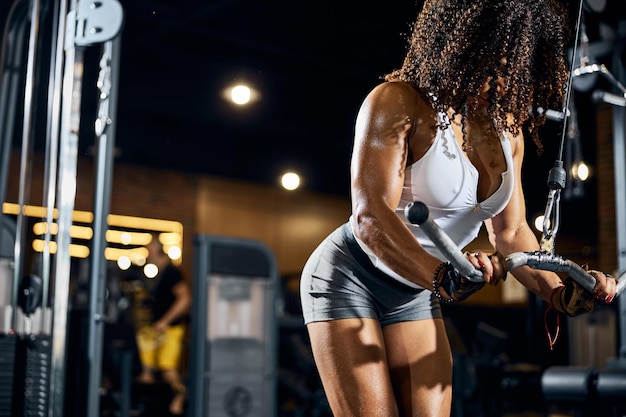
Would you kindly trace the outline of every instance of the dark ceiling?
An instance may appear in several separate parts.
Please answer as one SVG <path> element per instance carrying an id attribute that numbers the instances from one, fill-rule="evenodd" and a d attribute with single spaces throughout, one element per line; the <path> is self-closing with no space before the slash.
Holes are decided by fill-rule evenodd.
<path id="1" fill-rule="evenodd" d="M 131 1 L 123 2 L 127 16 L 123 37 L 119 113 L 119 145 L 122 152 L 120 159 L 272 184 L 284 168 L 300 169 L 310 190 L 344 195 L 348 192 L 347 168 L 353 121 L 360 101 L 381 76 L 400 62 L 404 45 L 399 34 L 406 30 L 417 9 L 413 2 L 391 8 L 381 8 L 379 3 L 322 1 L 307 3 L 296 3 L 277 0 L 264 1 L 224 1 L 220 2 L 188 1 L 174 6 L 172 1 Z M 260 92 L 260 100 L 250 107 L 236 108 L 223 100 L 221 90 L 235 81 L 248 81 Z"/>
<path id="2" fill-rule="evenodd" d="M 289 168 L 302 172 L 307 190 L 348 198 L 349 188 L 348 169 L 354 121 L 359 105 L 370 89 L 379 82 L 381 76 L 401 64 L 405 45 L 404 37 L 421 4 L 421 0 L 382 2 L 322 0 L 314 2 L 231 0 L 120 0 L 125 16 L 121 40 L 116 128 L 117 161 L 273 185 L 282 171 Z M 626 21 L 620 0 L 589 0 L 585 5 L 585 20 L 593 52 L 598 43 L 603 51 L 596 58 L 610 68 L 622 71 L 624 59 L 613 52 L 623 45 Z M 543 157 L 538 158 L 531 149 L 525 171 L 529 213 L 543 212 L 548 191 L 546 184 L 548 172 L 557 157 L 562 125 L 550 121 L 543 141 L 549 142 Z M 612 89 L 601 79 L 574 95 L 581 129 L 583 157 L 593 165 L 595 161 L 595 113 L 591 93 L 595 88 Z M 260 100 L 250 107 L 237 108 L 223 100 L 222 89 L 236 81 L 250 82 L 260 93 Z M 569 203 L 579 214 L 581 206 L 595 215 L 595 185 L 593 178 L 585 187 L 585 197 L 564 204 L 563 213 L 567 216 Z M 85 87 L 95 80 L 99 50 L 94 49 L 85 77 Z M 97 99 L 95 90 L 82 94 L 88 116 Z M 81 146 L 86 156 L 93 142 L 93 135 L 82 133 Z M 570 226 L 584 234 L 592 233 L 593 221 L 584 226 Z M 6 16 L 9 1 L 3 0 L 0 11 Z"/>

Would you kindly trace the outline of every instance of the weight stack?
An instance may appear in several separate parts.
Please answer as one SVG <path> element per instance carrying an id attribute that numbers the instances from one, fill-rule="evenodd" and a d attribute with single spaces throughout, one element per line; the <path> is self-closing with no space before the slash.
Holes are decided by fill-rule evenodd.
<path id="1" fill-rule="evenodd" d="M 24 391 L 24 417 L 45 417 L 48 413 L 48 406 L 50 379 L 51 351 L 51 337 L 48 335 L 29 335 L 24 338 L 25 354 Z"/>
<path id="2" fill-rule="evenodd" d="M 20 375 L 16 370 L 20 368 L 20 363 L 23 363 L 23 351 L 21 348 L 21 341 L 19 336 L 15 334 L 0 334 L 0 417 L 11 417 L 18 414 L 22 407 L 23 398 L 15 395 L 15 388 L 19 382 Z"/>

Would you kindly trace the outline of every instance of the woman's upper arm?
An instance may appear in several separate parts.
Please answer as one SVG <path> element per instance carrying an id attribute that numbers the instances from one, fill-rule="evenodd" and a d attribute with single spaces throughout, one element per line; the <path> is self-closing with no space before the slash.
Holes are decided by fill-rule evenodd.
<path id="1" fill-rule="evenodd" d="M 392 82 L 379 85 L 366 97 L 358 113 L 355 129 L 354 145 L 351 164 L 351 185 L 353 205 L 353 212 L 357 217 L 364 211 L 372 210 L 372 205 L 381 204 L 394 211 L 400 199 L 408 153 L 409 138 L 414 125 L 415 92 L 403 83 Z"/>
<path id="2" fill-rule="evenodd" d="M 528 224 L 526 217 L 526 209 L 521 177 L 521 169 L 524 150 L 523 136 L 514 137 L 514 154 L 516 182 L 515 189 L 509 203 L 506 208 L 489 222 L 485 222 L 490 236 L 490 241 L 499 252 L 506 256 L 514 252 L 531 252 L 541 249 L 537 237 Z M 527 267 L 522 267 L 511 271 L 515 278 L 532 292 L 540 296 L 546 301 L 551 302 L 550 298 L 553 293 L 554 289 L 562 285 L 560 277 L 555 273 Z"/>
<path id="3" fill-rule="evenodd" d="M 369 247 L 380 261 L 402 276 L 428 288 L 432 279 L 432 273 L 440 262 L 426 253 L 406 226 L 395 213 L 401 196 L 406 165 L 410 157 L 411 141 L 416 142 L 418 137 L 427 137 L 421 129 L 421 124 L 432 115 L 432 111 L 411 86 L 400 82 L 388 82 L 380 85 L 371 92 L 365 100 L 359 112 L 356 125 L 354 146 L 351 165 L 351 193 L 354 234 Z"/>

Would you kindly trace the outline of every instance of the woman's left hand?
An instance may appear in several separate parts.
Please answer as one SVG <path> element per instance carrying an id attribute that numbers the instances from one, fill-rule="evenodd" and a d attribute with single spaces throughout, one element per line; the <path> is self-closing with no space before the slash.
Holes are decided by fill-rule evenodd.
<path id="1" fill-rule="evenodd" d="M 466 253 L 469 260 L 477 269 L 481 271 L 486 282 L 492 285 L 496 285 L 497 283 L 506 279 L 507 273 L 505 266 L 504 257 L 498 252 L 489 255 L 481 251 L 476 251 L 472 253 Z"/>
<path id="2" fill-rule="evenodd" d="M 589 270 L 587 266 L 585 265 L 582 267 L 591 275 L 595 278 L 596 282 L 594 289 L 594 295 L 597 300 L 608 304 L 612 302 L 616 295 L 617 287 L 617 281 L 612 275 L 595 270 Z"/>

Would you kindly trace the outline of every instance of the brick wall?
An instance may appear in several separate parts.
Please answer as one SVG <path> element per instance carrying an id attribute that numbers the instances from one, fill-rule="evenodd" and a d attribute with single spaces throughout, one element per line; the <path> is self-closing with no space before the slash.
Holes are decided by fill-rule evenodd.
<path id="1" fill-rule="evenodd" d="M 298 273 L 315 246 L 332 230 L 348 218 L 349 212 L 349 201 L 345 199 L 308 193 L 304 190 L 288 194 L 277 187 L 227 180 L 172 171 L 116 163 L 113 167 L 113 174 L 110 213 L 115 214 L 178 221 L 183 225 L 183 261 L 180 267 L 189 279 L 193 273 L 193 239 L 196 234 L 214 234 L 259 240 L 268 246 L 275 254 L 279 274 L 284 275 Z M 94 162 L 90 159 L 80 158 L 78 162 L 77 186 L 75 206 L 76 210 L 92 211 L 95 185 Z M 24 203 L 35 205 L 42 205 L 44 157 L 37 154 L 32 157 L 31 192 Z M 8 178 L 6 201 L 16 203 L 18 199 L 19 167 L 19 155 L 13 153 Z"/>

